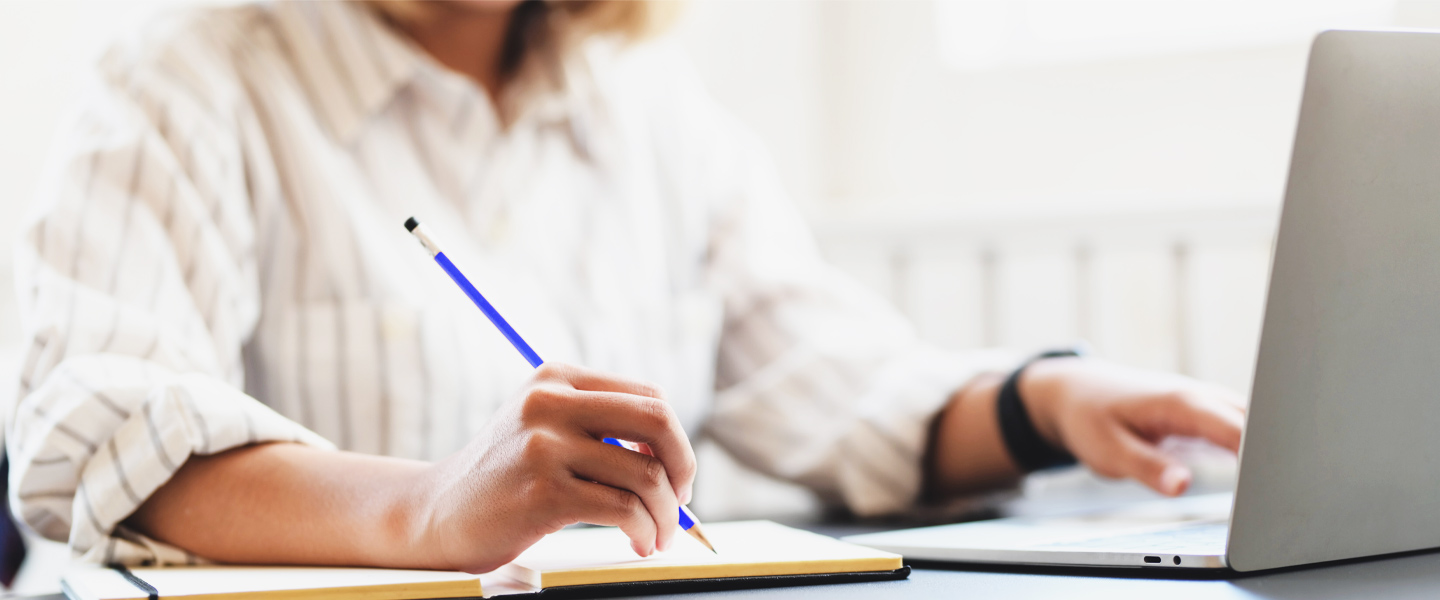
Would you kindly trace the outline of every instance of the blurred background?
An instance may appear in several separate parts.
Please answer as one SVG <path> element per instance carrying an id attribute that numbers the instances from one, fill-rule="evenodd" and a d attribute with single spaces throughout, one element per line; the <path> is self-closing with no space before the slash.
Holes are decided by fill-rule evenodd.
<path id="1" fill-rule="evenodd" d="M 908 313 L 924 337 L 949 348 L 1006 346 L 1027 351 L 1086 339 L 1101 357 L 1183 373 L 1248 391 L 1262 312 L 1269 255 L 1283 190 L 1310 38 L 1323 28 L 1440 27 L 1440 0 L 796 0 L 782 1 L 690 1 L 678 26 L 661 41 L 689 54 L 714 94 L 766 140 L 789 191 L 807 215 L 827 255 Z M 115 33 L 160 12 L 214 2 L 199 0 L 0 0 L 0 279 L 9 282 L 15 232 L 33 194 L 50 145 L 87 68 Z M 807 493 L 746 472 L 707 444 L 696 506 L 710 519 L 806 512 L 815 508 Z M 1025 494 L 1136 492 L 1133 486 L 1098 482 L 1079 472 L 1032 477 Z M 0 295 L 0 371 L 13 380 L 19 333 L 12 293 Z M 1198 474 L 1205 485 L 1224 488 L 1234 472 L 1223 458 Z M 55 589 L 53 578 L 30 569 L 16 588 Z M 37 554 L 63 560 L 64 548 L 48 547 Z"/>

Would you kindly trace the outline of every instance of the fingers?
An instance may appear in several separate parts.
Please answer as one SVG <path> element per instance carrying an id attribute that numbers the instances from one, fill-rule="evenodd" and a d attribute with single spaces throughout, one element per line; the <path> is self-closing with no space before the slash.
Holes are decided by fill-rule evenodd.
<path id="1" fill-rule="evenodd" d="M 1245 397 L 1227 388 L 1219 386 L 1210 386 L 1218 389 L 1214 395 L 1222 400 L 1228 406 L 1235 409 L 1243 415 L 1248 412 L 1248 404 Z"/>
<path id="2" fill-rule="evenodd" d="M 695 458 L 687 436 L 669 404 L 662 399 L 658 386 L 583 368 L 557 363 L 547 363 L 537 370 L 538 385 L 532 386 L 523 409 L 524 418 L 537 422 L 566 422 L 595 438 L 612 437 L 640 443 L 661 462 L 680 503 L 688 503 L 691 497 L 695 470 Z"/>
<path id="3" fill-rule="evenodd" d="M 672 488 L 682 504 L 689 501 L 696 467 L 693 450 L 684 431 L 670 406 L 662 400 L 631 395 L 606 392 L 577 392 L 575 396 L 576 406 L 569 412 L 573 424 L 597 438 L 614 437 L 644 444 L 653 456 L 661 461 Z"/>
<path id="4" fill-rule="evenodd" d="M 1173 435 L 1202 438 L 1234 452 L 1239 452 L 1245 414 L 1233 405 L 1186 395 L 1178 394 L 1164 401 L 1145 404 L 1147 413 L 1141 425 L 1148 437 L 1158 440 Z"/>
<path id="5" fill-rule="evenodd" d="M 1053 369 L 1034 373 L 1048 376 L 1049 385 L 1040 387 L 1050 395 L 1048 404 L 1068 447 L 1098 474 L 1109 477 L 1131 477 L 1165 495 L 1183 494 L 1193 476 L 1186 466 L 1162 452 L 1155 444 L 1173 436 L 1199 438 L 1238 453 L 1246 412 L 1242 397 L 1220 386 L 1198 382 L 1182 376 L 1150 372 L 1088 361 L 1042 362 L 1035 366 L 1050 364 Z"/>
<path id="6" fill-rule="evenodd" d="M 1157 400 L 1139 404 L 1140 409 L 1133 420 L 1122 418 L 1120 423 L 1116 423 L 1111 435 L 1114 469 L 1118 475 L 1133 478 L 1162 494 L 1173 496 L 1183 493 L 1191 483 L 1192 473 L 1187 467 L 1166 455 L 1152 442 L 1175 436 L 1202 438 L 1234 452 L 1239 451 L 1244 419 L 1243 409 L 1220 398 L 1189 393 L 1176 393 Z"/>
<path id="7" fill-rule="evenodd" d="M 663 391 L 657 386 L 650 383 L 617 375 L 562 363 L 544 363 L 537 372 L 538 378 L 565 382 L 577 390 L 620 393 L 655 398 L 663 398 Z"/>
<path id="8" fill-rule="evenodd" d="M 581 522 L 598 525 L 619 527 L 630 539 L 632 549 L 640 556 L 650 556 L 656 549 L 655 543 L 657 536 L 654 520 L 641 499 L 634 493 L 598 483 L 574 479 L 574 489 L 567 495 L 570 503 L 568 513 Z"/>
<path id="9" fill-rule="evenodd" d="M 595 441 L 594 448 L 577 456 L 571 466 L 573 473 L 579 478 L 630 492 L 639 497 L 653 519 L 657 536 L 653 541 L 660 550 L 668 550 L 678 527 L 678 503 L 676 494 L 670 484 L 662 462 L 656 458 L 637 452 Z"/>
<path id="10" fill-rule="evenodd" d="M 1117 427 L 1112 439 L 1114 443 L 1112 453 L 1114 468 L 1101 470 L 1102 474 L 1117 471 L 1114 475 L 1133 478 L 1160 493 L 1169 496 L 1178 496 L 1188 488 L 1192 478 L 1191 472 L 1188 468 L 1164 455 L 1157 448 L 1126 429 Z"/>

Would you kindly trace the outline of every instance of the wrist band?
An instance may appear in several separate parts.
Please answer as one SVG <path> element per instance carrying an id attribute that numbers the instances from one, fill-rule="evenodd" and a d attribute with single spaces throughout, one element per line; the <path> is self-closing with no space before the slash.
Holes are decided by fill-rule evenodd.
<path id="1" fill-rule="evenodd" d="M 1009 375 L 1001 387 L 997 397 L 997 412 L 1001 434 L 1009 454 L 1019 467 L 1027 473 L 1049 468 L 1072 465 L 1076 463 L 1075 458 L 1065 450 L 1054 447 L 1040 435 L 1021 398 L 1018 388 L 1019 380 L 1025 369 L 1035 361 L 1049 358 L 1076 357 L 1081 355 L 1075 350 L 1057 350 L 1041 354 L 1023 364 Z"/>

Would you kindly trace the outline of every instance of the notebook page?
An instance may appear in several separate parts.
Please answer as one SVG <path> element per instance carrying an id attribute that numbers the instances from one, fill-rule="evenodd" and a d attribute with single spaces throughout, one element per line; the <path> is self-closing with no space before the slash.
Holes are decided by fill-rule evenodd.
<path id="1" fill-rule="evenodd" d="M 712 553 L 688 535 L 677 534 L 675 547 L 669 551 L 645 558 L 635 556 L 624 533 L 615 528 L 601 528 L 566 530 L 547 536 L 496 573 L 529 585 L 545 588 L 562 586 L 641 581 L 876 571 L 891 571 L 902 567 L 902 556 L 850 544 L 827 537 L 765 521 L 737 522 L 705 524 L 705 530 L 719 554 Z"/>

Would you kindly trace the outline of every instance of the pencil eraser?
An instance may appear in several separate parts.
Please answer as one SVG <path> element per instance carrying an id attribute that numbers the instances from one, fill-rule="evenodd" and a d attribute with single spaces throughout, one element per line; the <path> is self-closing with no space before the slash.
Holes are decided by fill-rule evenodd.
<path id="1" fill-rule="evenodd" d="M 414 217 L 410 217 L 405 221 L 404 225 L 407 230 L 412 232 L 418 225 L 418 221 Z"/>

